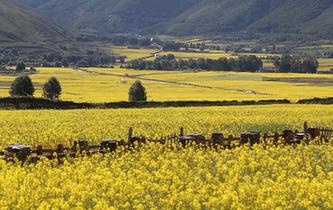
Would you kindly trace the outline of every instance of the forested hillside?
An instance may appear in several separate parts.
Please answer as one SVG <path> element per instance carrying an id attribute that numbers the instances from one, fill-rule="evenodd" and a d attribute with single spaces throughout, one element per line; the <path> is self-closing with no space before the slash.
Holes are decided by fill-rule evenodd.
<path id="1" fill-rule="evenodd" d="M 81 0 L 17 0 L 18 2 L 35 8 L 52 18 L 59 24 L 74 32 L 80 31 L 87 32 L 115 33 L 120 32 L 133 32 L 144 31 L 152 26 L 163 22 L 167 22 L 180 15 L 193 5 L 201 1 L 199 0 L 135 0 L 99 0 L 95 1 Z"/>
<path id="2" fill-rule="evenodd" d="M 324 37 L 330 37 L 333 33 L 333 10 L 333 0 L 184 0 L 180 1 L 176 0 L 98 0 L 94 1 L 82 0 L 15 0 L 21 3 L 35 8 L 52 18 L 59 24 L 76 33 L 80 32 L 93 33 L 97 32 L 104 35 L 111 33 L 128 32 L 150 34 L 193 35 L 214 35 L 223 33 L 238 32 L 273 33 L 278 33 L 282 34 L 291 33 L 296 33 L 316 35 Z"/>

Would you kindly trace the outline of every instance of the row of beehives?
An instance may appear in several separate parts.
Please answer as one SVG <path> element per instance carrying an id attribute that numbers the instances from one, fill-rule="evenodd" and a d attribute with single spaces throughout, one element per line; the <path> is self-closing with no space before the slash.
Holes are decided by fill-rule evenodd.
<path id="1" fill-rule="evenodd" d="M 213 133 L 209 139 L 206 139 L 204 135 L 200 134 L 192 134 L 186 135 L 183 128 L 180 129 L 180 135 L 173 134 L 175 135 L 166 136 L 159 139 L 148 139 L 143 136 L 137 136 L 133 135 L 133 129 L 130 127 L 128 134 L 128 141 L 120 140 L 104 140 L 98 145 L 89 145 L 89 142 L 84 140 L 74 142 L 73 146 L 67 147 L 60 143 L 56 148 L 45 148 L 41 145 L 34 148 L 24 144 L 13 144 L 6 147 L 4 151 L 0 153 L 1 156 L 7 160 L 17 159 L 21 161 L 24 161 L 28 159 L 33 162 L 38 161 L 41 156 L 51 159 L 57 158 L 61 159 L 68 156 L 71 157 L 76 157 L 80 154 L 85 153 L 86 155 L 90 155 L 98 153 L 102 153 L 102 154 L 114 151 L 119 147 L 132 148 L 136 144 L 144 144 L 148 142 L 152 142 L 164 144 L 171 142 L 178 143 L 185 147 L 185 146 L 193 143 L 208 146 L 220 146 L 224 148 L 231 148 L 235 146 L 243 145 L 247 144 L 251 145 L 263 143 L 271 142 L 275 145 L 281 144 L 290 145 L 294 145 L 303 143 L 308 143 L 312 140 L 319 138 L 320 141 L 327 141 L 332 137 L 333 130 L 326 128 L 308 128 L 307 123 L 305 122 L 303 132 L 289 130 L 285 130 L 281 133 L 275 133 L 272 135 L 265 134 L 263 135 L 259 132 L 243 132 L 238 138 L 231 135 L 225 136 L 221 133 Z"/>

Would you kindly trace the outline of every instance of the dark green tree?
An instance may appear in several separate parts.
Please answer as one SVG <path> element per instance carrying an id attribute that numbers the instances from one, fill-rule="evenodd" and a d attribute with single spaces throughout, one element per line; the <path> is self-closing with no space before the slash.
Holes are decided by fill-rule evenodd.
<path id="1" fill-rule="evenodd" d="M 274 63 L 274 64 L 277 68 L 279 72 L 291 72 L 292 68 L 293 60 L 292 56 L 289 55 L 289 54 L 285 54 L 281 56 L 281 58 L 276 59 Z"/>
<path id="2" fill-rule="evenodd" d="M 33 84 L 29 76 L 23 75 L 22 76 L 18 76 L 13 82 L 11 86 L 11 88 L 9 92 L 10 96 L 15 97 L 32 97 L 35 91 Z"/>
<path id="3" fill-rule="evenodd" d="M 43 95 L 44 97 L 52 100 L 56 100 L 60 97 L 62 90 L 60 82 L 55 77 L 51 77 L 43 86 Z"/>
<path id="4" fill-rule="evenodd" d="M 141 82 L 142 81 L 135 81 L 135 83 L 130 87 L 129 92 L 129 101 L 132 102 L 147 101 L 147 97 L 145 88 L 144 87 Z"/>
<path id="5" fill-rule="evenodd" d="M 313 57 L 306 57 L 303 61 L 303 68 L 305 73 L 317 73 L 317 70 L 319 66 L 319 63 L 317 59 Z"/>
<path id="6" fill-rule="evenodd" d="M 16 72 L 23 72 L 24 71 L 26 67 L 24 62 L 23 61 L 19 61 L 18 63 L 17 61 L 16 68 Z"/>
<path id="7" fill-rule="evenodd" d="M 302 57 L 298 56 L 292 56 L 291 63 L 291 68 L 290 72 L 299 73 L 304 73 L 304 70 L 302 66 Z"/>
<path id="8" fill-rule="evenodd" d="M 248 55 L 250 56 L 241 56 L 238 58 L 239 70 L 240 71 L 252 72 L 256 72 L 260 70 L 262 68 L 263 64 L 261 59 L 256 56 L 252 55 Z"/>
<path id="9" fill-rule="evenodd" d="M 285 72 L 304 73 L 316 73 L 318 68 L 319 64 L 317 59 L 312 57 L 308 57 L 292 56 L 288 54 L 284 55 L 280 58 L 274 58 L 274 64 L 277 68 L 279 72 Z"/>

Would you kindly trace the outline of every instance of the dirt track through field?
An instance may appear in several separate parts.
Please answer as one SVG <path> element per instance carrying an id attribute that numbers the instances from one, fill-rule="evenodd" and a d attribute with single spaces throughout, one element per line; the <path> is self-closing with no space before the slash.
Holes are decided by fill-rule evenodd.
<path id="1" fill-rule="evenodd" d="M 265 93 L 260 93 L 253 90 L 238 89 L 226 88 L 210 86 L 193 84 L 192 83 L 173 81 L 148 78 L 141 77 L 140 75 L 123 75 L 111 73 L 106 73 L 98 72 L 90 70 L 84 69 L 73 69 L 80 72 L 98 75 L 112 76 L 114 77 L 134 79 L 151 82 L 167 84 L 172 84 L 181 86 L 185 86 L 198 88 L 211 89 L 216 89 L 220 90 L 231 91 L 240 92 L 245 94 L 264 95 L 269 95 L 271 94 Z"/>

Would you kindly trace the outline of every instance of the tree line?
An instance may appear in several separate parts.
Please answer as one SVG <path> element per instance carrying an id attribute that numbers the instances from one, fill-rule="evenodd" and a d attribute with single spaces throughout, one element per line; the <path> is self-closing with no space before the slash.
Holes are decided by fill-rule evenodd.
<path id="1" fill-rule="evenodd" d="M 43 61 L 41 62 L 41 66 L 48 67 L 67 67 L 71 66 L 76 67 L 93 67 L 114 65 L 115 61 L 116 63 L 117 58 L 116 56 L 99 53 L 94 52 L 92 51 L 88 51 L 86 56 L 74 55 L 70 55 L 66 56 L 62 55 L 59 53 L 52 53 L 48 54 L 43 57 Z"/>
<path id="2" fill-rule="evenodd" d="M 307 57 L 294 56 L 287 54 L 285 54 L 280 57 L 277 57 L 273 58 L 273 63 L 275 67 L 276 67 L 278 72 L 282 72 L 287 73 L 287 72 L 300 73 L 317 73 L 317 70 L 319 66 L 319 64 L 318 60 L 314 57 L 306 56 Z"/>
<path id="3" fill-rule="evenodd" d="M 143 70 L 184 70 L 188 69 L 195 70 L 227 71 L 246 72 L 257 72 L 263 70 L 263 61 L 258 57 L 254 55 L 250 55 L 240 56 L 237 58 L 228 58 L 224 57 L 217 59 L 206 59 L 202 58 L 196 59 L 178 59 L 172 54 L 160 56 L 152 60 L 147 60 L 139 59 L 133 60 L 127 63 L 127 67 L 132 69 Z M 277 56 L 272 58 L 274 66 L 275 66 L 278 72 L 289 73 L 287 72 L 296 73 L 316 73 L 319 66 L 318 60 L 314 57 L 304 56 L 306 57 L 287 55 L 282 55 L 281 57 Z"/>
<path id="4" fill-rule="evenodd" d="M 172 54 L 161 56 L 156 58 L 152 61 L 139 59 L 131 61 L 127 63 L 127 67 L 129 68 L 141 70 L 179 70 L 194 69 L 203 70 L 226 71 L 253 72 L 256 72 L 262 70 L 263 63 L 261 59 L 254 55 L 245 56 L 241 56 L 237 58 L 220 58 L 216 60 L 212 59 L 202 59 L 204 58 L 196 59 L 192 59 L 186 60 L 182 59 L 178 59 Z"/>
<path id="5" fill-rule="evenodd" d="M 30 63 L 34 63 L 35 66 L 52 67 L 70 67 L 68 66 L 75 67 L 108 67 L 114 65 L 118 59 L 122 59 L 122 56 L 111 55 L 104 53 L 92 51 L 87 51 L 85 55 L 67 55 L 59 53 L 49 53 L 44 55 L 37 59 L 32 59 L 27 56 L 23 56 L 18 53 L 14 54 L 7 50 L 3 52 L 0 48 L 0 65 L 7 66 L 12 66 L 16 65 L 17 61 L 25 61 Z"/>

